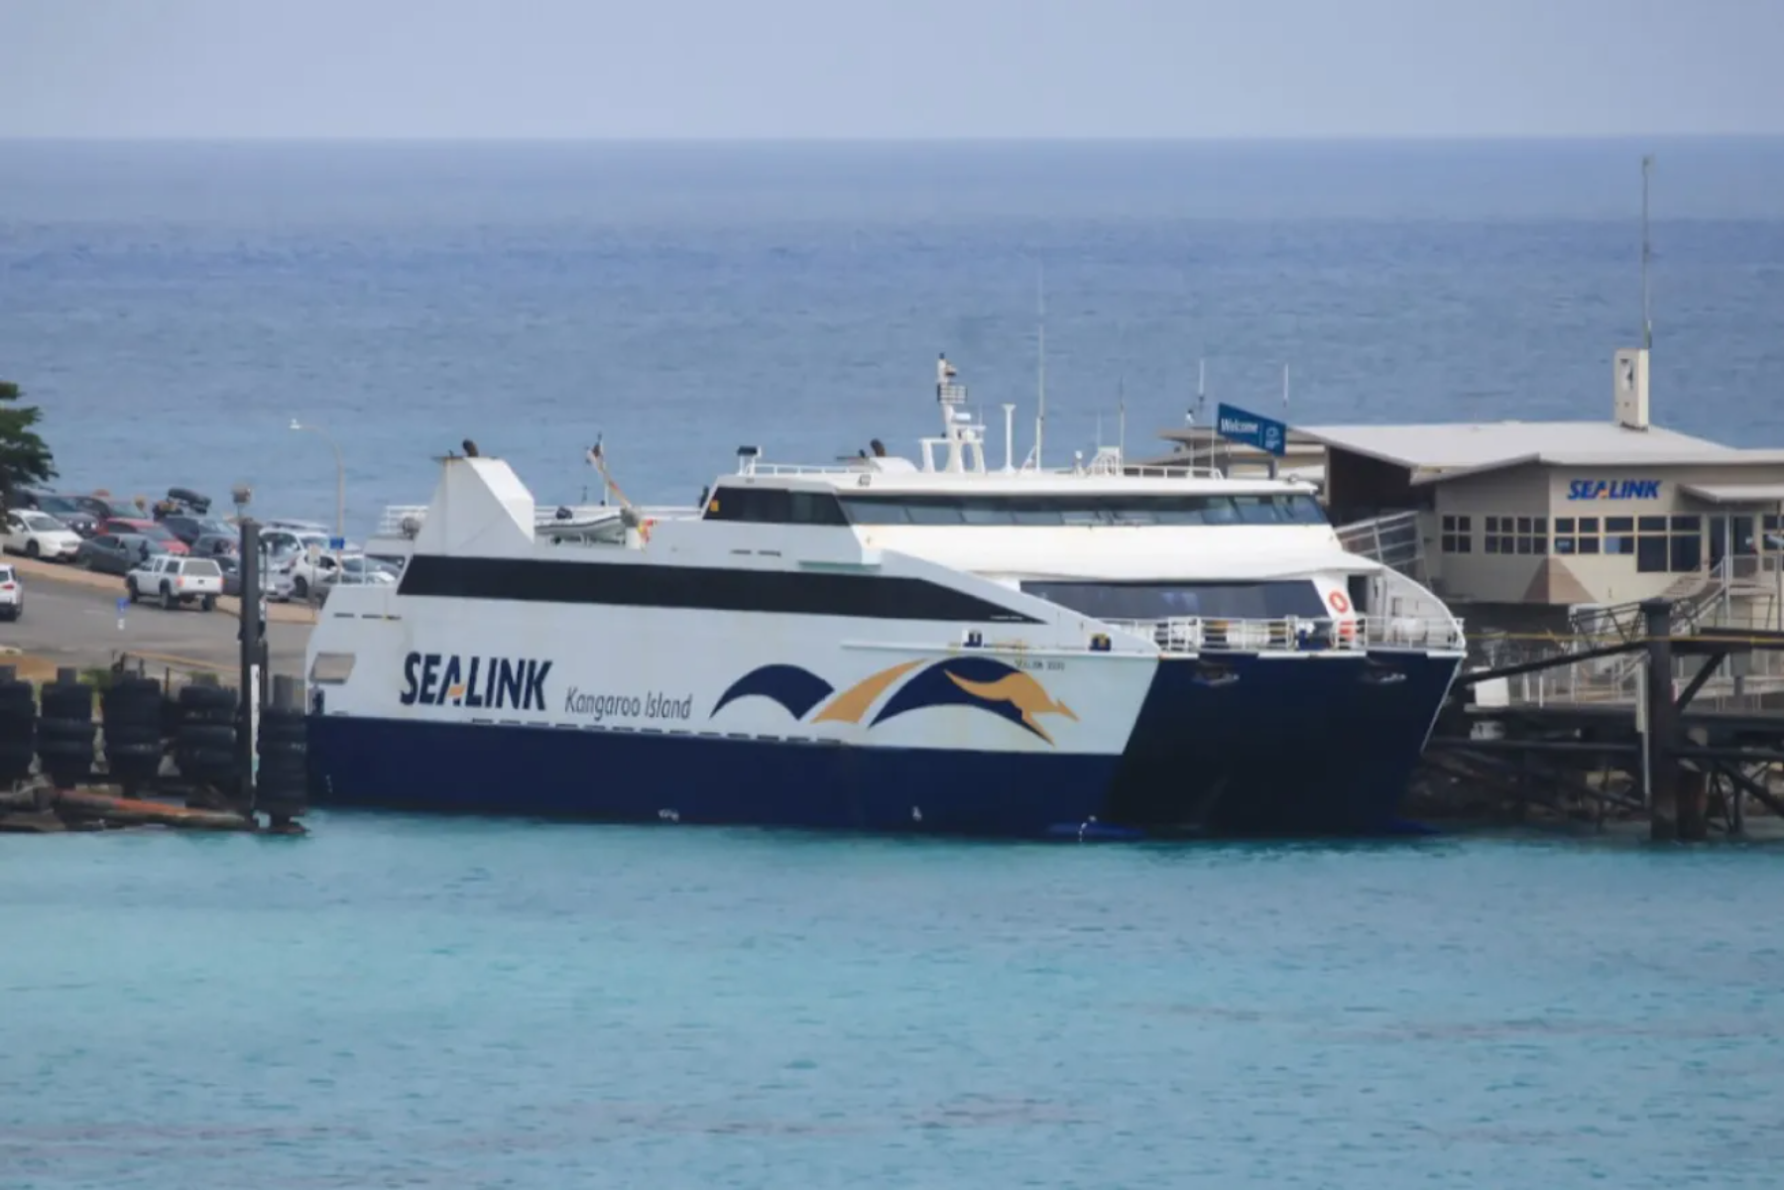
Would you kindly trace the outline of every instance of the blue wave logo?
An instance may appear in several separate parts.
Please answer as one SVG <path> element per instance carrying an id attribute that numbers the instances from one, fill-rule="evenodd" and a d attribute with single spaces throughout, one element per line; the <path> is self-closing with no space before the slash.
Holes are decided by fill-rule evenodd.
<path id="1" fill-rule="evenodd" d="M 794 718 L 802 720 L 822 703 L 811 723 L 830 721 L 858 724 L 887 690 L 896 688 L 867 726 L 921 709 L 952 706 L 970 707 L 991 713 L 1020 727 L 1050 744 L 1055 741 L 1037 719 L 1043 715 L 1055 715 L 1076 721 L 1077 715 L 1028 673 L 1000 661 L 982 657 L 952 657 L 926 665 L 920 661 L 903 662 L 876 672 L 840 692 L 819 676 L 801 667 L 781 664 L 759 667 L 737 680 L 716 702 L 712 715 L 742 697 L 764 696 L 784 707 Z"/>

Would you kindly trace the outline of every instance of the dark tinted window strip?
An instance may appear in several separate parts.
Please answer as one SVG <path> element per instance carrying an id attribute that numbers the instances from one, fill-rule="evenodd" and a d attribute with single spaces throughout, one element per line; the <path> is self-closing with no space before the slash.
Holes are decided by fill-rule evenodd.
<path id="1" fill-rule="evenodd" d="M 843 526 L 848 523 L 834 493 L 722 485 L 708 497 L 704 515 L 705 519 L 763 523 Z"/>
<path id="2" fill-rule="evenodd" d="M 401 595 L 533 603 L 616 605 L 899 620 L 1036 623 L 1033 618 L 971 595 L 914 578 L 820 572 L 783 572 L 422 555 L 411 558 L 399 583 Z"/>
<path id="3" fill-rule="evenodd" d="M 1310 495 L 1265 493 L 1232 495 L 1068 496 L 850 495 L 842 497 L 842 509 L 854 524 L 978 525 L 1230 525 L 1323 524 L 1328 522 L 1320 503 Z"/>

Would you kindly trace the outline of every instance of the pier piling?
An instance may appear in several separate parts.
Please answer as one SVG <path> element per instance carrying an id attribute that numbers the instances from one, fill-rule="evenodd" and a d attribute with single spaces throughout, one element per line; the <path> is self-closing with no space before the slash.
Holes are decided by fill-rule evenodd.
<path id="1" fill-rule="evenodd" d="M 1671 605 L 1663 600 L 1649 600 L 1641 605 L 1646 641 L 1646 663 L 1643 687 L 1643 704 L 1639 727 L 1643 734 L 1645 802 L 1649 810 L 1651 840 L 1675 839 L 1678 827 L 1677 778 L 1674 739 L 1676 716 L 1672 686 Z"/>
<path id="2" fill-rule="evenodd" d="M 258 760 L 256 742 L 259 723 L 261 675 L 266 652 L 265 623 L 261 614 L 261 557 L 259 527 L 256 521 L 245 518 L 240 523 L 240 613 L 238 623 L 240 673 L 236 754 L 240 805 L 251 812 L 255 804 L 255 778 Z"/>

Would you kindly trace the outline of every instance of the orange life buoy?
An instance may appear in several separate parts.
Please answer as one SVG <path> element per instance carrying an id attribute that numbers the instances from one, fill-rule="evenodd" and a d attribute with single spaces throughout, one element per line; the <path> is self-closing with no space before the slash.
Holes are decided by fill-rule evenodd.
<path id="1" fill-rule="evenodd" d="M 1327 602 L 1332 611 L 1343 616 L 1351 610 L 1348 598 L 1342 591 L 1334 589 L 1327 595 Z"/>

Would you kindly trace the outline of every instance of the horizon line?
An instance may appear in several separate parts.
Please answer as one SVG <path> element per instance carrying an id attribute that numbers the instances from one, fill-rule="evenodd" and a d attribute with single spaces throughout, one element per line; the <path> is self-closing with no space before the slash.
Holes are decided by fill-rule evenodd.
<path id="1" fill-rule="evenodd" d="M 669 145 L 958 145 L 1061 144 L 1088 145 L 1380 144 L 1651 143 L 1778 141 L 1785 152 L 1785 132 L 1563 133 L 1375 134 L 1280 134 L 1110 135 L 1002 134 L 951 136 L 887 135 L 767 135 L 613 134 L 469 135 L 420 133 L 366 134 L 69 134 L 0 132 L 0 144 L 290 144 Z"/>

